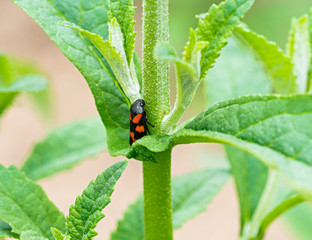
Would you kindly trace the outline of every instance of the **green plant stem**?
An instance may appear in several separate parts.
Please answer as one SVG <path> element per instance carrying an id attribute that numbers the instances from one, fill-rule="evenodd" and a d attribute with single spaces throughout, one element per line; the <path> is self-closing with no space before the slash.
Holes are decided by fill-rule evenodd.
<path id="1" fill-rule="evenodd" d="M 144 162 L 143 165 L 144 189 L 144 218 L 145 236 L 145 240 L 173 240 L 172 213 L 171 188 L 171 149 L 164 152 L 157 154 L 155 157 L 158 162 L 157 163 L 149 162 Z"/>
<path id="2" fill-rule="evenodd" d="M 161 124 L 164 115 L 169 113 L 170 108 L 169 101 L 169 90 L 168 63 L 157 60 L 153 57 L 154 48 L 158 42 L 169 42 L 168 9 L 169 0 L 143 0 L 143 92 L 143 98 L 146 103 L 146 109 L 149 121 L 156 126 L 150 129 L 151 133 L 162 135 L 166 133 L 162 131 Z M 172 219 L 171 184 L 171 149 L 164 152 L 159 153 L 154 156 L 157 163 L 149 162 L 143 162 L 144 203 L 144 216 L 145 240 L 173 240 Z"/>
<path id="3" fill-rule="evenodd" d="M 169 101 L 169 92 L 168 63 L 163 61 L 156 60 L 153 55 L 156 44 L 160 42 L 169 42 L 168 12 L 168 0 L 144 0 L 143 3 L 143 77 L 143 99 L 145 100 L 147 112 L 150 122 L 156 126 L 156 127 L 150 131 L 159 134 L 165 134 L 160 127 L 164 115 L 169 113 L 170 108 Z"/>
<path id="4" fill-rule="evenodd" d="M 245 225 L 245 227 L 243 231 L 243 236 L 239 239 L 242 240 L 247 240 L 256 239 L 261 227 L 261 224 L 267 212 L 275 192 L 278 185 L 279 177 L 280 177 L 278 173 L 274 170 L 273 170 L 270 175 L 262 195 L 255 212 L 250 223 Z"/>

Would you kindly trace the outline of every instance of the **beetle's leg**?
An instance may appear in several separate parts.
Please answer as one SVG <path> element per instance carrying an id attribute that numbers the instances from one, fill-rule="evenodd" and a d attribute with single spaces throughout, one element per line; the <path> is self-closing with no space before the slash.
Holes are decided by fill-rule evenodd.
<path id="1" fill-rule="evenodd" d="M 146 131 L 150 136 L 151 134 L 146 124 Z"/>
<path id="2" fill-rule="evenodd" d="M 155 127 L 155 126 L 151 124 L 147 118 L 146 119 L 147 123 L 151 126 L 154 127 Z"/>

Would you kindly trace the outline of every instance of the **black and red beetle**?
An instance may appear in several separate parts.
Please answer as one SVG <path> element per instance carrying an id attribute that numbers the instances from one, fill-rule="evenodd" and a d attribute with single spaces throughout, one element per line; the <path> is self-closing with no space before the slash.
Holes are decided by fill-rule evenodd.
<path id="1" fill-rule="evenodd" d="M 130 110 L 130 146 L 137 140 L 147 135 L 147 133 L 150 134 L 149 130 L 147 126 L 147 123 L 154 127 L 148 120 L 144 106 L 145 106 L 145 101 L 142 99 L 138 99 L 131 105 Z"/>

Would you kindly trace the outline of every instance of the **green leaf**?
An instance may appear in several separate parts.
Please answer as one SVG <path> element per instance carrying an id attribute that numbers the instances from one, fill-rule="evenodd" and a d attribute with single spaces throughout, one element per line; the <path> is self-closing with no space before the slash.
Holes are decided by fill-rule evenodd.
<path id="1" fill-rule="evenodd" d="M 225 146 L 226 151 L 228 159 L 231 165 L 231 171 L 235 181 L 237 192 L 239 199 L 240 204 L 241 222 L 241 229 L 243 229 L 244 225 L 250 221 L 255 211 L 258 204 L 267 181 L 268 173 L 268 168 L 262 163 L 257 159 L 245 152 L 231 146 Z"/>
<path id="2" fill-rule="evenodd" d="M 308 74 L 311 63 L 311 54 L 312 50 L 310 44 L 308 24 L 308 16 L 306 15 L 297 20 L 295 17 L 292 21 L 291 28 L 289 35 L 287 47 L 287 54 L 291 57 L 294 68 L 293 70 L 296 77 L 297 86 L 298 88 L 298 92 L 303 93 L 307 92 L 308 80 Z"/>
<path id="3" fill-rule="evenodd" d="M 40 239 L 54 239 L 50 231 L 50 227 L 55 227 L 59 229 L 65 229 L 65 220 L 63 215 L 49 200 L 40 186 L 26 178 L 25 175 L 13 166 L 6 168 L 0 165 L 0 218 L 2 219 L 12 227 L 12 233 L 21 234 L 21 239 L 23 239 L 23 234 L 29 236 L 29 234 L 24 232 L 31 231 L 31 235 L 32 235 L 40 236 Z M 28 239 L 26 236 L 24 239 Z"/>
<path id="4" fill-rule="evenodd" d="M 205 41 L 197 41 L 196 38 L 196 34 L 195 32 L 191 27 L 190 32 L 189 39 L 184 49 L 183 56 L 183 60 L 192 65 L 195 71 L 195 75 L 198 80 L 202 80 L 200 78 L 201 67 L 200 63 L 202 55 L 202 50 L 209 46 L 209 42 Z"/>
<path id="5" fill-rule="evenodd" d="M 101 55 L 93 44 L 75 30 L 59 25 L 58 22 L 68 21 L 80 26 L 81 28 L 99 35 L 104 39 L 108 39 L 108 12 L 109 0 L 103 0 L 82 1 L 60 0 L 55 0 L 52 2 L 48 0 L 11 0 L 19 6 L 37 22 L 71 62 L 75 65 L 85 78 L 93 94 L 97 108 L 104 123 L 107 131 L 108 147 L 110 154 L 114 156 L 122 154 L 126 154 L 129 150 L 129 104 L 120 90 L 115 77 L 107 62 Z"/>
<path id="6" fill-rule="evenodd" d="M 302 95 L 282 97 L 271 95 L 266 96 L 257 96 L 241 97 L 218 104 L 202 113 L 184 128 L 186 129 L 195 130 L 188 133 L 184 132 L 179 134 L 190 134 L 188 139 L 174 140 L 178 142 L 193 142 L 192 138 L 196 141 L 210 141 L 227 143 L 238 147 L 245 150 L 261 160 L 267 165 L 277 169 L 283 173 L 295 186 L 297 190 L 311 197 L 312 187 L 308 182 L 310 177 L 308 173 L 312 170 L 311 165 L 312 165 L 310 141 L 312 130 L 309 123 L 312 119 L 311 110 L 309 104 L 312 100 L 312 96 L 308 95 Z"/>
<path id="7" fill-rule="evenodd" d="M 53 235 L 56 240 L 70 240 L 70 237 L 66 236 L 57 229 L 53 228 L 51 228 L 51 231 Z"/>
<path id="8" fill-rule="evenodd" d="M 235 146 L 247 152 L 260 160 L 266 165 L 275 169 L 282 173 L 299 193 L 303 194 L 305 198 L 312 199 L 312 173 L 311 144 L 312 130 L 310 124 L 312 120 L 312 95 L 297 95 L 285 96 L 271 95 L 263 96 L 252 96 L 240 97 L 217 104 L 203 112 L 182 129 L 178 130 L 175 134 L 168 136 L 147 136 L 137 141 L 133 144 L 133 149 L 143 151 L 147 154 L 152 154 L 157 152 L 161 152 L 178 144 L 183 144 L 199 142 L 212 142 L 226 144 Z"/>
<path id="9" fill-rule="evenodd" d="M 0 240 L 2 236 L 3 237 L 8 237 L 16 239 L 20 239 L 19 235 L 17 234 L 12 232 L 12 230 L 11 226 L 3 221 L 0 221 Z"/>
<path id="10" fill-rule="evenodd" d="M 259 206 L 260 198 L 262 205 L 264 195 L 263 191 L 266 183 L 268 174 L 267 169 L 260 161 L 249 154 L 233 147 L 225 146 L 226 151 L 231 164 L 232 171 L 236 184 L 238 195 L 240 200 L 241 218 L 241 234 L 245 234 L 250 230 L 250 226 L 253 226 L 255 237 L 263 235 L 269 224 L 285 211 L 302 201 L 300 196 L 292 196 L 293 192 L 280 183 L 277 188 L 278 193 L 265 200 L 267 204 L 264 206 Z M 205 80 L 209 103 L 215 103 L 227 98 L 235 97 L 252 93 L 266 93 L 270 91 L 270 87 L 268 74 L 265 68 L 253 50 L 247 44 L 243 45 L 244 39 L 239 40 L 235 38 L 229 41 L 229 45 L 225 47 L 219 60 L 211 71 L 209 71 Z M 281 190 L 287 192 L 282 194 Z"/>
<path id="11" fill-rule="evenodd" d="M 106 59 L 114 73 L 122 89 L 131 102 L 133 102 L 138 99 L 142 98 L 140 94 L 140 88 L 134 67 L 133 62 L 132 63 L 132 71 L 130 70 L 126 59 L 125 52 L 123 45 L 123 37 L 119 25 L 114 17 L 112 21 L 109 25 L 110 32 L 109 37 L 110 40 L 105 40 L 99 35 L 80 28 L 80 27 L 72 23 L 62 22 L 61 25 L 72 28 L 76 30 L 88 38 L 100 52 L 105 59 Z"/>
<path id="12" fill-rule="evenodd" d="M 297 91 L 296 78 L 293 72 L 294 67 L 289 57 L 285 56 L 283 52 L 275 43 L 267 41 L 264 37 L 253 32 L 244 27 L 240 26 L 235 28 L 236 37 L 237 36 L 249 46 L 255 53 L 263 64 L 272 80 L 275 92 L 285 94 L 293 93 Z"/>
<path id="13" fill-rule="evenodd" d="M 212 5 L 204 19 L 200 19 L 196 32 L 197 40 L 209 42 L 209 45 L 202 51 L 201 64 L 201 69 L 200 78 L 205 77 L 206 73 L 209 69 L 213 67 L 215 60 L 219 57 L 221 49 L 226 45 L 226 40 L 231 34 L 235 26 L 239 24 L 240 20 L 253 4 L 254 0 L 226 0 L 218 6 Z"/>
<path id="14" fill-rule="evenodd" d="M 289 228 L 291 233 L 292 232 L 294 237 L 298 240 L 310 240 L 310 239 L 312 235 L 312 230 L 311 226 L 312 222 L 312 208 L 311 203 L 307 202 L 308 203 L 303 203 L 291 209 L 287 212 L 285 213 L 283 221 L 287 227 L 288 230 Z"/>
<path id="15" fill-rule="evenodd" d="M 267 181 L 268 172 L 267 167 L 256 158 L 245 152 L 230 146 L 224 146 L 231 164 L 231 168 L 236 184 L 237 191 L 240 202 L 241 218 L 241 234 L 245 237 L 249 235 L 248 231 L 253 230 L 251 233 L 253 237 L 258 236 L 263 236 L 269 224 L 285 211 L 302 200 L 300 197 L 292 197 L 285 194 L 281 194 L 280 190 L 284 190 L 285 186 L 277 186 L 278 193 L 268 199 L 263 199 L 267 194 L 263 192 L 265 186 Z M 210 104 L 215 103 L 228 98 L 241 96 L 250 93 L 266 93 L 270 92 L 270 78 L 265 68 L 253 50 L 247 45 L 235 38 L 229 40 L 229 45 L 224 48 L 220 58 L 213 69 L 209 71 L 205 80 L 208 98 Z M 286 192 L 290 193 L 286 187 Z M 266 205 L 262 206 L 263 202 Z"/>
<path id="16" fill-rule="evenodd" d="M 185 61 L 189 62 L 191 59 L 192 54 L 194 49 L 196 45 L 196 36 L 195 32 L 193 28 L 190 28 L 190 30 L 188 42 L 187 42 L 185 47 L 184 48 L 183 56 Z"/>
<path id="17" fill-rule="evenodd" d="M 230 37 L 227 46 L 223 49 L 220 57 L 213 68 L 209 70 L 205 79 L 204 78 L 205 96 L 209 106 L 222 101 L 236 97 L 251 94 L 266 94 L 271 92 L 271 80 L 263 65 L 256 56 L 255 52 L 237 38 Z"/>
<path id="18" fill-rule="evenodd" d="M 135 25 L 134 16 L 136 8 L 136 7 L 133 6 L 133 1 L 131 0 L 111 0 L 109 10 L 110 18 L 116 18 L 119 25 L 120 25 L 124 38 L 124 47 L 128 64 L 130 65 L 131 62 L 133 57 L 135 39 L 136 33 L 134 30 L 134 23 Z"/>
<path id="19" fill-rule="evenodd" d="M 206 210 L 207 206 L 217 194 L 228 179 L 230 175 L 227 170 L 215 169 L 207 169 L 187 174 L 173 178 L 172 187 L 173 222 L 173 226 L 175 229 L 179 228 L 188 220 L 194 217 L 200 213 Z M 117 229 L 111 234 L 111 240 L 144 240 L 143 197 L 141 195 L 134 204 L 130 205 L 128 209 L 125 213 L 124 218 L 118 222 Z"/>
<path id="20" fill-rule="evenodd" d="M 87 188 L 83 191 L 82 195 L 77 197 L 75 204 L 70 207 L 69 214 L 66 220 L 66 229 L 67 227 L 66 235 L 71 237 L 71 239 L 81 239 L 90 240 L 97 235 L 94 229 L 96 225 L 104 216 L 104 215 L 101 211 L 107 206 L 110 201 L 110 198 L 114 190 L 114 186 L 124 170 L 127 165 L 127 161 L 121 161 L 116 163 L 107 169 L 97 177 L 95 181 L 91 181 Z"/>
<path id="21" fill-rule="evenodd" d="M 21 169 L 31 180 L 38 180 L 52 175 L 62 170 L 69 169 L 86 158 L 93 156 L 107 149 L 106 142 L 106 131 L 99 117 L 94 117 L 86 120 L 74 122 L 61 127 L 50 132 L 44 140 L 36 144 L 32 152 L 24 164 Z"/>

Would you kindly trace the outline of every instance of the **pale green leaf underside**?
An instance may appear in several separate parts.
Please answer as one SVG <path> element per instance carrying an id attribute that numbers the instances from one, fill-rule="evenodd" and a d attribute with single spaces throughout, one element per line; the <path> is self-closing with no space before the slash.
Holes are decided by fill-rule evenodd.
<path id="1" fill-rule="evenodd" d="M 194 217 L 200 213 L 206 210 L 207 206 L 217 194 L 230 176 L 229 172 L 227 170 L 215 169 L 207 169 L 176 177 L 173 178 L 172 186 L 173 226 L 175 229 L 179 228 L 188 220 Z M 112 233 L 111 240 L 144 240 L 143 197 L 141 195 L 134 204 L 130 205 L 127 211 L 126 211 L 123 219 L 119 221 L 116 231 Z"/>
<path id="2" fill-rule="evenodd" d="M 130 102 L 134 102 L 137 99 L 143 98 L 139 95 L 140 89 L 139 83 L 132 78 L 129 67 L 127 62 L 124 48 L 122 44 L 123 38 L 118 24 L 114 18 L 109 25 L 110 29 L 110 40 L 105 40 L 98 34 L 93 33 L 83 29 L 73 23 L 65 22 L 60 23 L 61 25 L 75 29 L 89 39 L 100 52 L 105 59 L 106 59 L 118 80 L 117 86 L 119 83 L 123 91 L 130 100 Z"/>
<path id="3" fill-rule="evenodd" d="M 107 149 L 106 142 L 106 131 L 99 117 L 95 117 L 88 119 L 74 122 L 56 129 L 50 132 L 45 139 L 38 143 L 37 143 L 32 152 L 24 164 L 21 169 L 31 180 L 38 180 L 52 175 L 60 171 L 71 168 L 86 158 L 93 156 Z"/>
<path id="4" fill-rule="evenodd" d="M 147 149 L 153 152 L 158 152 L 163 151 L 174 145 L 199 142 L 213 142 L 232 145 L 237 147 L 249 153 L 259 159 L 267 165 L 283 173 L 299 192 L 303 194 L 307 197 L 312 198 L 312 158 L 312 130 L 311 126 L 312 116 L 312 95 L 280 96 L 272 95 L 260 96 L 251 96 L 241 97 L 217 104 L 202 113 L 182 129 L 170 136 L 148 136 L 137 141 L 133 145 L 134 151 Z"/>
<path id="5" fill-rule="evenodd" d="M 127 61 L 130 64 L 132 60 L 133 56 L 134 46 L 136 33 L 134 30 L 134 23 L 135 25 L 134 16 L 136 8 L 136 7 L 133 6 L 133 1 L 131 0 L 111 0 L 110 3 L 110 7 L 109 12 L 111 16 L 116 18 L 121 28 L 124 38 L 124 47 L 126 55 Z"/>
<path id="6" fill-rule="evenodd" d="M 60 0 L 55 0 L 52 2 L 48 0 L 12 0 L 18 5 L 39 24 L 60 49 L 79 70 L 86 79 L 94 97 L 96 104 L 98 110 L 107 130 L 108 140 L 108 150 L 113 155 L 125 154 L 129 149 L 129 145 L 128 141 L 129 135 L 129 107 L 126 100 L 114 81 L 115 77 L 108 64 L 98 51 L 95 46 L 83 36 L 72 29 L 58 25 L 58 22 L 67 21 L 74 23 L 82 28 L 94 33 L 101 35 L 104 39 L 108 39 L 108 10 L 109 0 L 103 0 L 82 1 Z"/>
<path id="7" fill-rule="evenodd" d="M 40 236 L 40 239 L 54 239 L 50 231 L 50 227 L 55 227 L 59 229 L 65 229 L 65 220 L 63 215 L 49 200 L 40 186 L 26 178 L 24 174 L 14 167 L 5 168 L 0 165 L 0 219 L 2 219 L 12 227 L 12 232 L 18 234 L 22 234 L 28 231 L 31 231 L 31 235 Z M 29 238 L 24 237 L 25 240 Z"/>
<path id="8" fill-rule="evenodd" d="M 267 41 L 264 37 L 253 32 L 244 27 L 240 26 L 235 28 L 236 37 L 237 36 L 249 46 L 263 64 L 266 70 L 272 81 L 274 87 L 274 91 L 278 93 L 285 94 L 293 93 L 297 92 L 296 78 L 293 72 L 294 67 L 292 63 L 290 58 L 286 56 L 283 52 L 275 43 Z"/>
<path id="9" fill-rule="evenodd" d="M 93 181 L 91 181 L 87 188 L 83 191 L 82 195 L 77 197 L 74 205 L 70 206 L 69 214 L 66 220 L 66 235 L 71 237 L 71 239 L 79 239 L 90 240 L 97 235 L 96 231 L 94 229 L 99 221 L 105 216 L 102 211 L 107 205 L 111 201 L 110 198 L 114 190 L 114 186 L 119 178 L 126 167 L 128 162 L 126 161 L 120 161 L 108 168 L 102 173 Z"/>
<path id="10" fill-rule="evenodd" d="M 218 6 L 214 5 L 213 4 L 210 8 L 207 15 L 202 19 L 199 22 L 196 32 L 197 40 L 200 41 L 205 41 L 210 44 L 202 51 L 201 66 L 201 78 L 205 77 L 207 70 L 213 67 L 215 60 L 219 57 L 221 49 L 226 45 L 226 40 L 231 34 L 234 28 L 239 22 L 240 20 L 253 4 L 254 0 L 227 0 L 223 2 Z"/>
<path id="11" fill-rule="evenodd" d="M 184 60 L 178 58 L 174 48 L 170 45 L 166 43 L 157 45 L 154 51 L 154 55 L 161 60 L 168 61 L 173 61 L 175 64 L 177 75 L 176 77 L 177 81 L 177 94 L 174 109 L 168 114 L 170 115 L 164 117 L 164 122 L 168 121 L 171 125 L 177 123 L 181 117 L 186 108 L 188 107 L 192 100 L 199 84 L 199 80 L 193 67 L 193 66 Z M 166 120 L 170 119 L 171 121 Z"/>
<path id="12" fill-rule="evenodd" d="M 311 63 L 311 48 L 309 38 L 309 31 L 308 26 L 309 22 L 307 14 L 299 19 L 294 18 L 292 21 L 291 28 L 288 40 L 287 47 L 287 54 L 291 57 L 294 67 L 293 71 L 295 75 L 298 88 L 298 92 L 303 93 L 307 92 L 308 80 L 308 76 L 309 70 Z"/>

